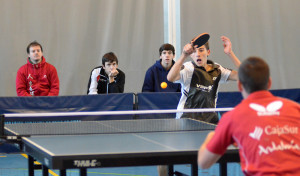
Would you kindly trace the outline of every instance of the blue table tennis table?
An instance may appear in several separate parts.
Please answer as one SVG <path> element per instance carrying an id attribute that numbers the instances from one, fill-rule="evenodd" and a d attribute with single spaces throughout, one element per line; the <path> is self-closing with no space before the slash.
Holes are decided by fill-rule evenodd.
<path id="1" fill-rule="evenodd" d="M 209 132 L 213 130 L 215 126 L 211 124 L 190 119 L 145 119 L 141 120 L 123 120 L 101 121 L 66 122 L 46 123 L 4 124 L 4 130 L 5 136 L 14 136 L 18 138 L 22 151 L 28 154 L 28 171 L 30 176 L 34 174 L 35 167 L 34 160 L 39 161 L 42 165 L 43 175 L 48 175 L 48 169 L 56 169 L 60 170 L 60 175 L 66 175 L 66 169 L 80 169 L 80 175 L 85 176 L 87 173 L 87 168 L 116 167 L 123 166 L 169 165 L 169 175 L 174 175 L 173 165 L 178 164 L 191 164 L 191 175 L 198 176 L 197 156 L 199 148 Z M 230 146 L 224 156 L 218 161 L 220 164 L 220 175 L 227 175 L 227 162 L 239 162 L 238 150 L 234 147 Z"/>

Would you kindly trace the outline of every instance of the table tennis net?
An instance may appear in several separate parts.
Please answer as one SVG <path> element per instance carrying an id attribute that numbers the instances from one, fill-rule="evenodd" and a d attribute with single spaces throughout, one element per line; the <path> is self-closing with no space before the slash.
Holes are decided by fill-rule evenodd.
<path id="1" fill-rule="evenodd" d="M 141 120 L 121 120 L 93 121 L 71 122 L 65 122 L 43 123 L 25 123 L 9 124 L 5 124 L 5 135 L 18 135 L 22 136 L 27 135 L 53 135 L 92 134 L 101 134 L 124 133 L 133 133 L 156 132 L 165 132 L 188 131 L 195 131 L 214 130 L 216 126 L 208 123 L 194 120 L 190 119 L 145 119 Z"/>

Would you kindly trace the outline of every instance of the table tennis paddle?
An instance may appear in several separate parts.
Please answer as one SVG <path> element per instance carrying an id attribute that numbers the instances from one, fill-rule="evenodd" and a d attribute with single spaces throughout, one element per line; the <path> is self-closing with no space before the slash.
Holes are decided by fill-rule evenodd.
<path id="1" fill-rule="evenodd" d="M 198 45 L 197 46 L 197 48 L 201 47 L 203 45 L 209 40 L 210 36 L 208 33 L 203 33 L 199 35 L 191 40 L 191 44 L 194 46 Z"/>

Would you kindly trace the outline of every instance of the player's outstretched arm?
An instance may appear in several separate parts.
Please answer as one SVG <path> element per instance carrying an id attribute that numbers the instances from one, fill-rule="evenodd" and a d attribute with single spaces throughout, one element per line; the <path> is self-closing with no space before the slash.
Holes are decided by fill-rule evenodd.
<path id="1" fill-rule="evenodd" d="M 198 164 L 201 169 L 205 169 L 210 168 L 213 164 L 217 162 L 221 156 L 221 155 L 216 154 L 209 151 L 206 147 L 209 141 L 210 141 L 214 134 L 214 132 L 210 132 L 207 136 L 204 142 L 200 148 L 198 152 Z"/>
<path id="2" fill-rule="evenodd" d="M 241 63 L 239 59 L 237 58 L 232 49 L 232 44 L 229 38 L 225 36 L 221 36 L 221 40 L 223 41 L 224 51 L 225 54 L 228 55 L 237 68 L 239 68 L 239 67 Z"/>
<path id="3" fill-rule="evenodd" d="M 236 56 L 232 49 L 232 44 L 229 38 L 225 36 L 221 36 L 221 40 L 223 41 L 224 51 L 225 54 L 228 55 L 231 60 L 238 69 L 241 63 L 240 61 Z M 231 80 L 237 80 L 238 78 L 238 76 L 237 71 L 235 71 L 233 70 L 230 75 L 228 79 Z"/>
<path id="4" fill-rule="evenodd" d="M 180 71 L 183 64 L 185 60 L 188 56 L 194 52 L 194 46 L 193 48 L 192 44 L 186 44 L 184 47 L 183 51 L 180 57 L 175 63 L 169 72 L 167 76 L 168 81 L 172 82 L 176 81 L 180 79 Z"/>

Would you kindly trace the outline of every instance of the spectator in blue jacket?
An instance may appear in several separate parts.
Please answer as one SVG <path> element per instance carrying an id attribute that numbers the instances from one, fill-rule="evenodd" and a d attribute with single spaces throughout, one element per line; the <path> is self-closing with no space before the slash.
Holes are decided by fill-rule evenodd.
<path id="1" fill-rule="evenodd" d="M 167 80 L 167 76 L 171 68 L 175 63 L 174 59 L 175 55 L 175 50 L 173 45 L 167 43 L 162 45 L 159 49 L 160 59 L 156 61 L 156 63 L 149 68 L 146 73 L 143 86 L 142 88 L 142 92 L 179 92 L 181 91 L 181 87 L 179 83 L 174 83 L 170 82 Z M 162 82 L 166 82 L 167 86 L 166 88 L 162 88 L 161 85 Z"/>

